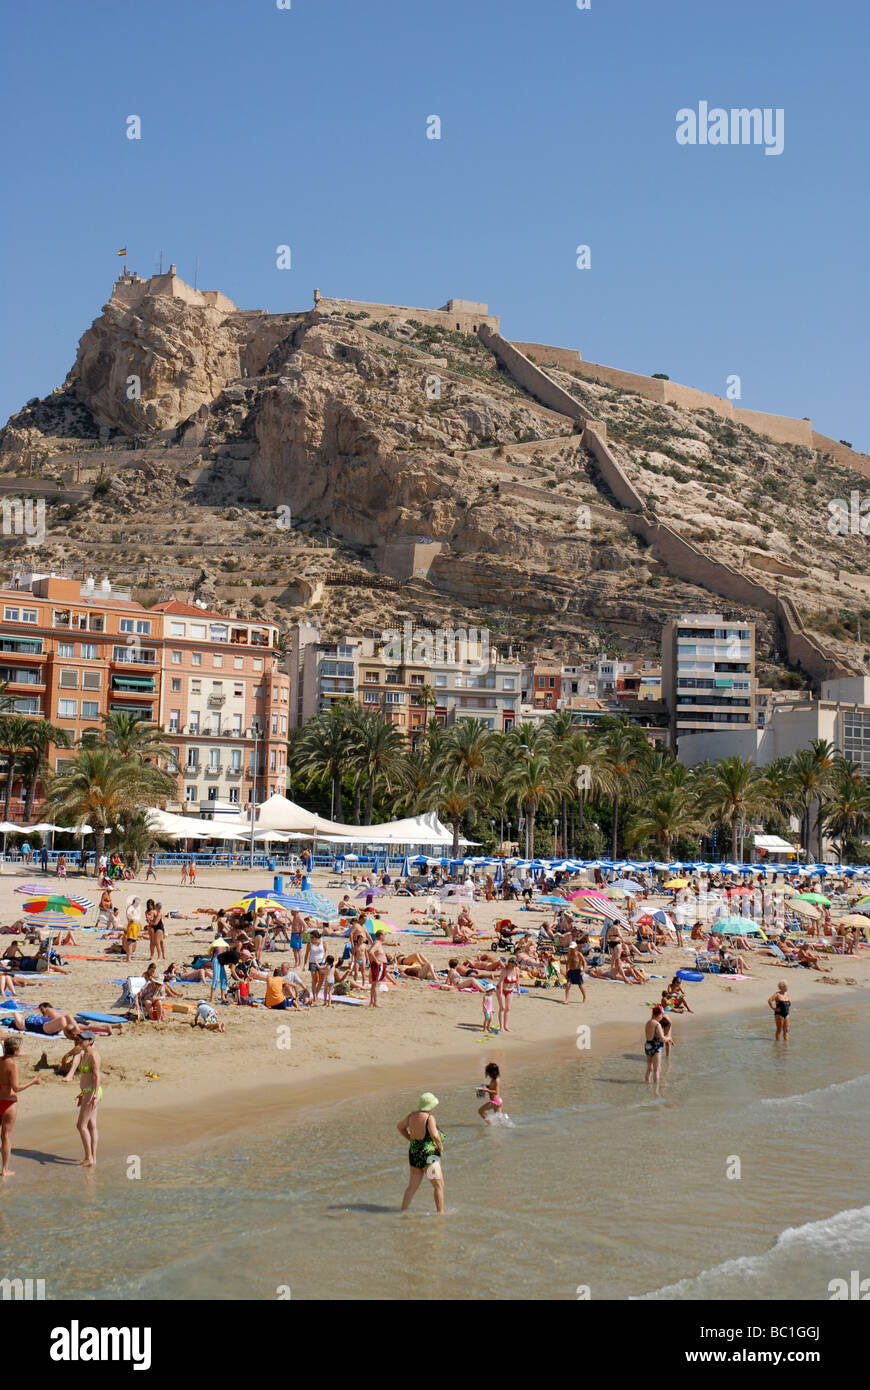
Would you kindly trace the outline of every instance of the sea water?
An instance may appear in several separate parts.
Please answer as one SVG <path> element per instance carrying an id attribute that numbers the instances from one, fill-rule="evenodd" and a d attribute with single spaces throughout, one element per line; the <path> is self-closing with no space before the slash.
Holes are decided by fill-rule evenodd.
<path id="1" fill-rule="evenodd" d="M 859 993 L 794 1009 L 789 1046 L 774 1043 L 771 1018 L 737 1015 L 706 1024 L 696 1017 L 674 1019 L 677 1046 L 665 1067 L 663 1096 L 656 1098 L 645 1085 L 641 1043 L 632 1030 L 617 1047 L 554 1050 L 546 1062 L 526 1062 L 508 1039 L 479 1046 L 464 1083 L 439 1084 L 438 1063 L 409 1072 L 407 1086 L 317 1107 L 251 1133 L 175 1148 L 145 1147 L 140 1178 L 129 1178 L 118 1161 L 89 1174 L 49 1164 L 6 1189 L 0 1210 L 4 1272 L 46 1279 L 46 1298 L 271 1299 L 514 1299 L 828 1299 L 831 1280 L 870 1277 L 870 1071 L 870 1009 Z M 447 1213 L 439 1220 L 425 1179 L 407 1216 L 397 1210 L 407 1176 L 406 1146 L 395 1129 L 422 1088 L 439 1094 L 438 1120 L 446 1135 L 444 1167 Z M 475 1091 L 487 1060 L 498 1060 L 512 1126 L 484 1126 Z M 24 1115 L 15 1137 L 24 1148 Z"/>

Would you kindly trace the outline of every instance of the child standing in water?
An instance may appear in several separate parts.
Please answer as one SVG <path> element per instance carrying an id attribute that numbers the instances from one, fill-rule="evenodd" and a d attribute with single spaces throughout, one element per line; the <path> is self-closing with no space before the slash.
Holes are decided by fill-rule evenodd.
<path id="1" fill-rule="evenodd" d="M 478 1089 L 478 1094 L 488 1096 L 477 1112 L 488 1125 L 492 1123 L 488 1116 L 488 1112 L 499 1113 L 504 1103 L 500 1093 L 500 1071 L 498 1065 L 494 1063 L 488 1063 L 485 1069 L 485 1081 L 484 1086 Z"/>
<path id="2" fill-rule="evenodd" d="M 675 1046 L 675 1040 L 672 1035 L 672 1021 L 663 1014 L 659 1020 L 664 1038 L 665 1050 L 665 1057 L 669 1058 L 672 1047 Z"/>
<path id="3" fill-rule="evenodd" d="M 791 1002 L 788 996 L 788 987 L 786 982 L 778 982 L 777 990 L 768 1001 L 768 1006 L 773 1010 L 776 1029 L 775 1040 L 789 1041 L 789 1018 Z"/>

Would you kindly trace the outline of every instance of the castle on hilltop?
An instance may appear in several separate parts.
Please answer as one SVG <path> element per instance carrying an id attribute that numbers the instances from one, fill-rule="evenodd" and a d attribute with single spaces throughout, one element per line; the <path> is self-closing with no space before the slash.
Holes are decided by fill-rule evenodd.
<path id="1" fill-rule="evenodd" d="M 143 279 L 125 269 L 113 286 L 112 302 L 134 309 L 150 297 L 163 296 L 179 300 L 192 307 L 208 309 L 264 325 L 285 324 L 290 317 L 352 315 L 365 327 L 367 321 L 411 320 L 450 331 L 477 335 L 515 379 L 536 398 L 559 409 L 572 404 L 580 416 L 588 414 L 546 375 L 549 367 L 633 393 L 657 403 L 692 410 L 711 410 L 722 418 L 747 427 L 780 443 L 795 445 L 823 453 L 839 463 L 868 474 L 868 459 L 841 442 L 815 432 L 810 417 L 799 419 L 740 408 L 729 399 L 661 378 L 634 373 L 583 359 L 579 350 L 537 343 L 504 340 L 500 333 L 500 317 L 489 314 L 487 303 L 451 298 L 439 310 L 327 297 L 315 288 L 312 309 L 273 314 L 260 310 L 241 310 L 219 291 L 195 289 L 178 277 L 176 265 L 171 263 L 168 273 Z"/>

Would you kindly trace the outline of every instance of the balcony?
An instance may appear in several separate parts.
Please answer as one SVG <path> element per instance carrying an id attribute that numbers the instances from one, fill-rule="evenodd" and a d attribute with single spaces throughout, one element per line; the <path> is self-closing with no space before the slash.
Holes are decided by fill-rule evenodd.
<path id="1" fill-rule="evenodd" d="M 204 769 L 204 775 L 208 778 L 220 777 L 222 770 L 222 765 L 220 764 L 215 765 L 209 764 Z"/>
<path id="2" fill-rule="evenodd" d="M 226 769 L 226 776 L 233 779 L 241 777 L 242 771 L 241 766 L 231 766 Z"/>
<path id="3" fill-rule="evenodd" d="M 222 708 L 226 701 L 226 695 L 214 693 L 207 696 L 207 704 L 209 708 Z"/>

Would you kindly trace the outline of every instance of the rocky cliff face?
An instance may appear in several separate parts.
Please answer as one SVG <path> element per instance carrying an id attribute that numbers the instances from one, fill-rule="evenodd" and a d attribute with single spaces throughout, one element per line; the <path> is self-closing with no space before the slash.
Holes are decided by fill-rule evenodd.
<path id="1" fill-rule="evenodd" d="M 710 593 L 674 579 L 631 533 L 623 513 L 605 492 L 572 418 L 545 408 L 516 385 L 479 339 L 392 315 L 380 322 L 352 313 L 226 313 L 156 294 L 132 307 L 113 299 L 82 338 L 73 369 L 58 392 L 19 411 L 0 434 L 0 484 L 11 492 L 25 473 L 53 497 L 43 563 L 81 566 L 138 584 L 143 599 L 197 589 L 229 608 L 263 610 L 279 618 L 318 616 L 327 632 L 379 625 L 401 607 L 420 621 L 489 624 L 515 641 L 574 656 L 604 640 L 629 652 L 656 652 L 661 621 L 679 610 L 719 607 Z M 847 575 L 864 571 L 866 541 L 861 535 L 832 536 L 826 526 L 828 496 L 848 496 L 850 477 L 805 449 L 773 444 L 745 430 L 553 370 L 554 379 L 607 425 L 612 448 L 639 491 L 681 534 L 751 572 L 778 575 L 824 640 L 864 665 L 855 641 L 865 598 Z M 441 543 L 428 577 L 387 591 L 379 574 L 383 545 L 403 538 Z M 32 565 L 37 557 L 12 536 L 2 544 Z M 765 634 L 769 620 L 753 612 Z"/>

